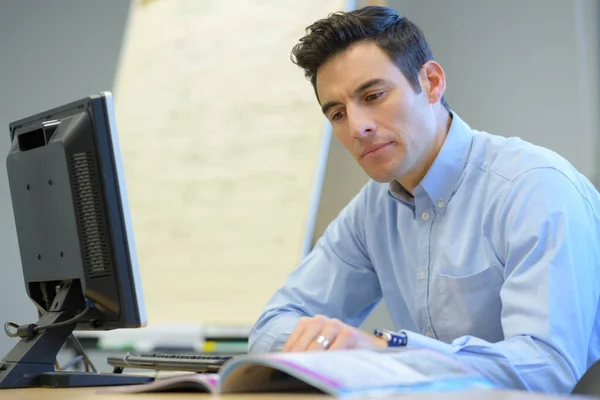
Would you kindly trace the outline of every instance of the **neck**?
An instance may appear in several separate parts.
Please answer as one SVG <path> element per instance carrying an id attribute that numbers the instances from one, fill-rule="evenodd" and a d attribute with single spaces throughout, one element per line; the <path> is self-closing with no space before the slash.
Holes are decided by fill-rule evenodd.
<path id="1" fill-rule="evenodd" d="M 400 184 L 406 191 L 412 195 L 415 188 L 421 181 L 433 163 L 439 152 L 442 147 L 451 125 L 452 119 L 448 111 L 440 104 L 440 106 L 436 113 L 436 128 L 435 141 L 424 163 L 422 163 L 419 167 L 405 175 L 397 179 Z"/>

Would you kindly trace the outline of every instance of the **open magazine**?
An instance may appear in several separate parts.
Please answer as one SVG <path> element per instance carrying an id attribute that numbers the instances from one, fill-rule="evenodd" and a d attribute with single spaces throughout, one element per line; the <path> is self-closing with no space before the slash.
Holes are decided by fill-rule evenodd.
<path id="1" fill-rule="evenodd" d="M 385 395 L 402 392 L 462 390 L 471 389 L 490 389 L 494 386 L 486 379 L 461 364 L 453 357 L 425 349 L 401 349 L 367 350 L 343 350 L 316 352 L 274 353 L 236 356 L 225 363 L 219 374 L 188 374 L 159 379 L 149 383 L 138 385 L 113 387 L 101 390 L 105 392 L 133 393 L 161 391 L 193 391 L 219 393 L 296 392 L 319 392 L 338 397 L 344 397 L 354 395 Z"/>

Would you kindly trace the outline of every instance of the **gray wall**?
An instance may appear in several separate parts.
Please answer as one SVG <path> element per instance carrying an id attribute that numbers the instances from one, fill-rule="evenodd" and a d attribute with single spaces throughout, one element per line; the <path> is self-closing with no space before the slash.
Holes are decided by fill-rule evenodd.
<path id="1" fill-rule="evenodd" d="M 568 159 L 594 182 L 598 183 L 598 111 L 599 99 L 598 24 L 600 14 L 596 0 L 505 0 L 501 1 L 479 0 L 395 0 L 387 3 L 416 24 L 423 30 L 437 60 L 444 67 L 447 77 L 447 99 L 451 107 L 474 128 L 506 136 L 517 136 L 556 151 Z M 313 239 L 321 235 L 326 226 L 366 181 L 366 176 L 336 140 L 331 140 L 324 170 L 322 193 L 319 203 Z M 362 327 L 369 330 L 376 326 L 392 326 L 384 304 L 380 305 Z M 357 1 L 356 7 L 364 6 L 365 1 Z"/>
<path id="2" fill-rule="evenodd" d="M 0 0 L 0 159 L 0 251 L 1 257 L 0 322 L 12 321 L 20 323 L 32 322 L 36 315 L 34 309 L 26 295 L 21 268 L 6 172 L 5 159 L 9 146 L 8 122 L 27 116 L 99 91 L 112 90 L 118 60 L 130 7 L 130 0 L 51 0 Z M 0 335 L 0 359 L 17 341 L 7 338 L 2 331 Z"/>
<path id="3" fill-rule="evenodd" d="M 598 0 L 505 0 L 501 1 L 459 0 L 444 2 L 433 0 L 395 0 L 388 3 L 421 27 L 430 43 L 435 56 L 447 73 L 447 99 L 453 109 L 475 128 L 506 136 L 517 136 L 557 151 L 595 182 L 599 180 L 596 160 L 598 128 Z"/>

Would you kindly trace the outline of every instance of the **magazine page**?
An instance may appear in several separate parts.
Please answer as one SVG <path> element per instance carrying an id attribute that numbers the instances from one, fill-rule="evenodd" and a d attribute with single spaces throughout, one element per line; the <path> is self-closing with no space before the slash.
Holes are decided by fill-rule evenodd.
<path id="1" fill-rule="evenodd" d="M 159 392 L 197 392 L 214 393 L 218 385 L 219 376 L 215 374 L 186 373 L 157 379 L 148 383 L 133 385 L 113 386 L 99 389 L 98 393 L 136 393 Z"/>
<path id="2" fill-rule="evenodd" d="M 467 369 L 451 357 L 433 351 L 421 349 L 387 349 L 383 350 L 345 350 L 318 352 L 281 353 L 241 356 L 227 362 L 222 370 L 219 391 L 224 393 L 239 392 L 302 390 L 318 390 L 336 396 L 357 395 L 374 395 L 395 393 L 405 391 L 437 391 L 476 388 L 492 388 L 491 384 L 482 377 Z"/>
<path id="3" fill-rule="evenodd" d="M 235 358 L 228 367 L 224 366 L 221 371 L 221 376 L 217 391 L 220 393 L 254 393 L 258 392 L 262 393 L 269 392 L 306 392 L 327 393 L 335 395 L 335 391 L 331 391 L 327 385 L 320 385 L 313 382 L 308 382 L 304 374 L 297 374 L 298 371 L 280 363 L 261 356 L 249 356 L 242 359 Z"/>

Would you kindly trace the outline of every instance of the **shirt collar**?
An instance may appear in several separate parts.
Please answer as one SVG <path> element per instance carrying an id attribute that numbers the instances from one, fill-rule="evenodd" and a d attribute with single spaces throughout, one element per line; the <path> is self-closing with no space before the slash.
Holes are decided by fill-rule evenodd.
<path id="1" fill-rule="evenodd" d="M 452 121 L 446 138 L 437 156 L 426 174 L 417 187 L 421 187 L 427 194 L 433 205 L 437 205 L 442 211 L 449 201 L 457 185 L 460 177 L 465 167 L 471 148 L 473 133 L 471 129 L 456 113 L 452 112 Z M 410 201 L 410 196 L 395 180 L 390 183 L 389 192 L 405 201 Z"/>

